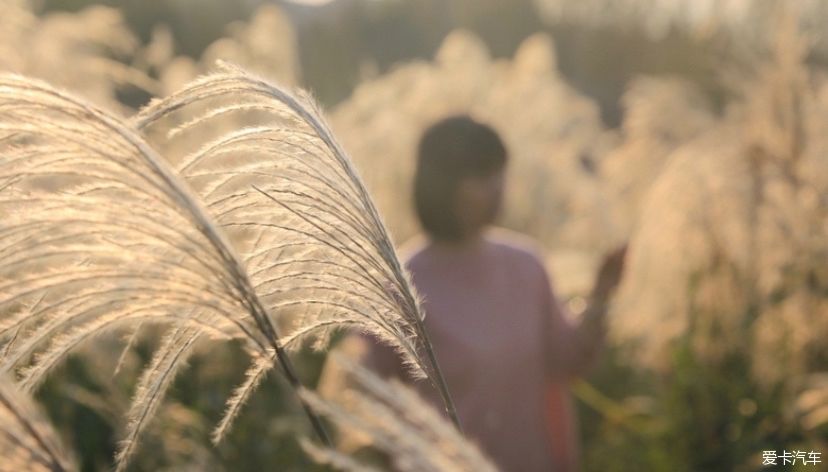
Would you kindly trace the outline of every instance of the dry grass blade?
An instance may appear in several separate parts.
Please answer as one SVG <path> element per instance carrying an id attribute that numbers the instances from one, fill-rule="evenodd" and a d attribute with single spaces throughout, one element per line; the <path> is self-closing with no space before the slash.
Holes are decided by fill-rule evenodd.
<path id="1" fill-rule="evenodd" d="M 182 362 L 193 348 L 201 334 L 197 328 L 175 328 L 168 333 L 153 358 L 150 364 L 144 371 L 136 389 L 135 399 L 132 403 L 128 416 L 127 433 L 125 438 L 122 442 L 116 457 L 119 472 L 125 470 L 129 459 L 136 449 L 139 435 L 162 401 L 164 393 L 174 378 L 177 369 L 182 366 Z"/>
<path id="2" fill-rule="evenodd" d="M 246 379 L 242 384 L 237 387 L 232 396 L 227 403 L 227 409 L 219 424 L 216 427 L 211 438 L 214 444 L 218 444 L 223 438 L 229 430 L 239 413 L 242 407 L 270 370 L 275 360 L 275 354 L 271 351 L 268 355 L 258 356 L 250 366 L 245 375 Z"/>
<path id="3" fill-rule="evenodd" d="M 0 379 L 0 457 L 0 472 L 39 471 L 61 472 L 75 470 L 74 465 L 60 444 L 59 438 L 50 425 L 39 412 L 33 401 L 17 390 L 9 378 L 4 377 Z"/>
<path id="4" fill-rule="evenodd" d="M 29 392 L 76 346 L 103 333 L 144 323 L 171 322 L 217 339 L 243 339 L 250 350 L 265 355 L 272 349 L 280 354 L 279 360 L 291 383 L 298 388 L 299 382 L 279 344 L 278 335 L 241 262 L 226 237 L 171 169 L 140 136 L 111 115 L 38 81 L 14 75 L 0 76 L 0 136 L 7 137 L 0 142 L 0 261 L 0 313 L 6 314 L 0 321 L 1 371 L 21 373 L 20 385 Z M 137 392 L 133 417 L 148 416 L 170 381 L 164 381 Z M 160 371 L 148 371 L 145 385 L 168 376 L 186 357 L 183 352 L 164 364 Z M 311 415 L 315 428 L 324 437 L 321 424 Z"/>
<path id="5" fill-rule="evenodd" d="M 381 469 L 369 466 L 365 464 L 345 453 L 333 449 L 320 447 L 309 441 L 305 440 L 301 440 L 300 444 L 305 452 L 316 462 L 320 464 L 327 465 L 338 470 L 358 472 L 377 472 L 383 469 Z"/>
<path id="6" fill-rule="evenodd" d="M 478 448 L 469 442 L 428 403 L 407 386 L 397 381 L 384 381 L 369 371 L 336 355 L 336 364 L 346 372 L 348 387 L 327 401 L 311 391 L 303 390 L 301 394 L 315 409 L 335 422 L 343 431 L 367 434 L 375 446 L 387 454 L 394 463 L 394 470 L 423 472 L 432 471 L 496 471 L 494 465 L 482 455 Z M 345 456 L 337 451 L 306 445 L 305 449 L 316 460 L 327 463 L 340 470 L 368 470 L 367 466 Z"/>
<path id="7" fill-rule="evenodd" d="M 293 330 L 285 337 L 295 346 L 304 338 L 315 334 L 318 348 L 326 346 L 331 331 L 345 326 L 363 331 L 396 348 L 415 375 L 427 376 L 440 391 L 453 418 L 457 421 L 422 323 L 422 312 L 416 295 L 399 260 L 385 226 L 350 158 L 338 143 L 315 103 L 305 93 L 288 91 L 224 63 L 219 72 L 198 79 L 175 94 L 151 104 L 134 118 L 135 126 L 152 136 L 155 128 L 174 120 L 184 123 L 173 129 L 159 146 L 186 147 L 187 135 L 195 132 L 201 139 L 212 130 L 216 136 L 174 161 L 182 177 L 199 193 L 212 215 L 233 240 L 255 289 L 271 313 L 281 319 L 293 319 Z M 216 133 L 216 120 L 232 113 L 253 114 L 258 126 Z M 232 403 L 228 411 L 237 410 Z"/>

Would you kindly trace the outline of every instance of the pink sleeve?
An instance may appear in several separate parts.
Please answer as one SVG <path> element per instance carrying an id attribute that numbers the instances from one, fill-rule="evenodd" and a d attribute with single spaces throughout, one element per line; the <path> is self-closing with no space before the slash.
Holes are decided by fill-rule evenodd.
<path id="1" fill-rule="evenodd" d="M 567 309 L 557 298 L 550 278 L 546 271 L 542 269 L 542 298 L 545 326 L 547 359 L 550 377 L 557 381 L 565 381 L 584 374 L 590 366 L 601 344 L 601 339 L 588 336 L 573 322 Z"/>

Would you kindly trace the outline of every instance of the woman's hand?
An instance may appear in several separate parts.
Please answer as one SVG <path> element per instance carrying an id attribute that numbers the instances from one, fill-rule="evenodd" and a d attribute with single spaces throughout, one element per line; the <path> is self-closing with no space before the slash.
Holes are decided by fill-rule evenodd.
<path id="1" fill-rule="evenodd" d="M 620 283 L 622 277 L 627 247 L 626 243 L 620 247 L 606 254 L 599 269 L 588 305 L 581 318 L 581 322 L 578 328 L 578 335 L 583 365 L 588 364 L 595 357 L 601 346 L 606 333 L 606 325 L 605 320 L 608 309 L 608 301 Z"/>
<path id="2" fill-rule="evenodd" d="M 581 329 L 585 336 L 589 338 L 601 338 L 605 330 L 605 318 L 608 308 L 608 302 L 620 283 L 622 277 L 627 247 L 626 243 L 605 255 L 597 275 L 592 293 L 587 307 L 583 314 Z"/>
<path id="3" fill-rule="evenodd" d="M 627 249 L 626 243 L 605 255 L 596 278 L 592 294 L 592 303 L 606 304 L 619 285 L 622 277 Z"/>

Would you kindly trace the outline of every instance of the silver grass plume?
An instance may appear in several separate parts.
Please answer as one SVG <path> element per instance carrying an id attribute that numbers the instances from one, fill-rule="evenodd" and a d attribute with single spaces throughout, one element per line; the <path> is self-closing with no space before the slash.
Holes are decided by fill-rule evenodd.
<path id="1" fill-rule="evenodd" d="M 271 351 L 279 353 L 277 359 L 294 388 L 300 384 L 281 346 L 274 324 L 230 243 L 182 181 L 138 134 L 108 113 L 38 81 L 10 74 L 0 76 L 0 269 L 0 341 L 0 373 L 20 373 L 19 386 L 30 393 L 73 348 L 101 334 L 141 323 L 172 323 L 179 328 L 172 341 L 163 343 L 142 379 L 131 408 L 126 439 L 118 455 L 118 470 L 124 469 L 138 437 L 197 337 L 244 340 L 249 350 L 272 357 Z M 317 432 L 327 443 L 327 437 L 316 415 L 305 408 Z"/>
<path id="2" fill-rule="evenodd" d="M 148 399 L 144 402 L 132 402 L 128 416 L 127 435 L 122 442 L 116 458 L 116 463 L 125 465 L 138 445 L 138 437 L 142 431 L 142 425 L 154 415 L 160 405 L 161 398 L 173 380 L 178 368 L 182 365 L 182 361 L 193 348 L 201 333 L 199 329 L 194 327 L 174 328 L 167 333 L 149 365 L 143 372 L 137 386 L 135 395 L 136 399 Z"/>
<path id="3" fill-rule="evenodd" d="M 0 472 L 18 472 L 23 471 L 38 472 L 42 471 L 65 472 L 76 470 L 72 461 L 61 446 L 58 436 L 38 410 L 34 402 L 15 387 L 12 381 L 3 375 L 0 379 L 0 458 Z"/>
<path id="4" fill-rule="evenodd" d="M 332 420 L 343 431 L 365 434 L 371 439 L 373 445 L 388 455 L 394 463 L 394 470 L 425 472 L 475 471 L 480 472 L 493 472 L 497 470 L 475 445 L 464 438 L 461 433 L 427 402 L 408 386 L 396 380 L 386 381 L 364 368 L 338 355 L 334 355 L 335 365 L 344 371 L 348 387 L 325 399 L 313 392 L 303 389 L 300 394 L 317 411 Z M 314 460 L 340 470 L 353 471 L 375 470 L 340 451 L 317 446 L 304 440 L 302 446 Z"/>
<path id="5" fill-rule="evenodd" d="M 345 326 L 365 332 L 396 349 L 415 375 L 428 377 L 441 394 L 449 414 L 459 429 L 459 422 L 426 334 L 420 302 L 399 260 L 385 226 L 350 158 L 335 138 L 314 101 L 305 93 L 288 91 L 233 66 L 219 62 L 219 71 L 194 81 L 169 97 L 151 103 L 133 119 L 135 127 L 151 136 L 155 128 L 176 119 L 184 122 L 170 131 L 158 146 L 174 146 L 191 134 L 202 138 L 220 119 L 236 114 L 255 113 L 257 125 L 223 133 L 195 148 L 174 163 L 177 171 L 199 194 L 208 211 L 233 240 L 252 282 L 252 287 L 275 317 L 293 320 L 293 328 L 283 339 L 285 346 L 296 346 L 308 336 L 316 336 L 316 348 L 326 347 L 331 331 Z M 249 395 L 264 371 L 254 366 L 246 382 L 228 403 L 228 415 L 233 415 Z M 219 440 L 225 428 L 219 427 L 213 439 Z"/>

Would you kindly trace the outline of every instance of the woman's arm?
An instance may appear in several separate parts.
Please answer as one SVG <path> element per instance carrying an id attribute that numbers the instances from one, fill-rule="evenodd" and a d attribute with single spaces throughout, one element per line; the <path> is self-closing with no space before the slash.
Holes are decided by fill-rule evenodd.
<path id="1" fill-rule="evenodd" d="M 626 244 L 605 256 L 598 274 L 586 309 L 581 317 L 580 330 L 588 337 L 603 337 L 605 333 L 605 321 L 610 299 L 621 281 L 626 253 Z"/>
<path id="2" fill-rule="evenodd" d="M 551 376 L 560 380 L 565 380 L 581 375 L 589 368 L 603 344 L 606 330 L 606 317 L 609 301 L 621 280 L 626 250 L 626 245 L 605 256 L 598 274 L 586 308 L 577 324 L 568 319 L 566 311 L 555 296 L 550 283 L 545 284 L 550 288 L 545 294 L 548 317 L 550 324 L 548 329 L 549 337 L 549 363 Z"/>

